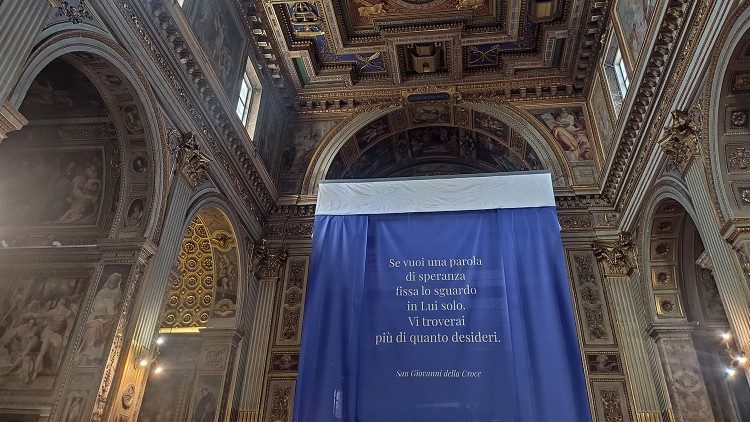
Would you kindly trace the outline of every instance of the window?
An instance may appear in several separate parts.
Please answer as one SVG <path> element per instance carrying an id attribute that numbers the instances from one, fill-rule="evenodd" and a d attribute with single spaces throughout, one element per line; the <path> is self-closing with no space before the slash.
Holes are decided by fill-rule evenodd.
<path id="1" fill-rule="evenodd" d="M 616 36 L 613 31 L 608 31 L 608 35 L 604 42 L 605 47 L 602 64 L 602 69 L 607 92 L 616 114 L 619 115 L 622 106 L 631 82 L 625 61 Z"/>
<path id="2" fill-rule="evenodd" d="M 176 0 L 177 4 L 181 7 L 183 6 L 185 0 Z"/>
<path id="3" fill-rule="evenodd" d="M 245 64 L 245 69 L 239 89 L 236 107 L 236 114 L 252 139 L 254 139 L 256 130 L 256 125 L 259 115 L 261 102 L 262 86 L 255 67 L 249 56 Z"/>
<path id="4" fill-rule="evenodd" d="M 253 90 L 250 80 L 249 75 L 245 72 L 242 82 L 241 86 L 237 105 L 236 112 L 241 121 L 243 125 L 247 125 L 247 123 L 252 96 Z"/>
<path id="5" fill-rule="evenodd" d="M 622 57 L 621 50 L 617 48 L 615 57 L 613 65 L 615 73 L 620 90 L 622 96 L 624 97 L 629 87 L 630 83 L 629 77 L 625 65 L 624 61 Z"/>

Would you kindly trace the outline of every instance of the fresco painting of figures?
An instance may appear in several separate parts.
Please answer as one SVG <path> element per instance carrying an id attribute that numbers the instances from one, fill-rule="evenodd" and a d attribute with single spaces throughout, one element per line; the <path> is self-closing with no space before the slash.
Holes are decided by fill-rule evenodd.
<path id="1" fill-rule="evenodd" d="M 91 148 L 82 150 L 23 149 L 9 150 L 0 156 L 0 205 L 0 226 L 28 226 L 51 225 L 67 226 L 96 225 L 102 201 L 104 175 L 103 171 L 104 154 L 101 149 Z"/>
<path id="2" fill-rule="evenodd" d="M 61 363 L 74 328 L 88 280 L 88 276 L 36 276 L 4 277 L 0 276 L 0 336 L 0 389 L 11 389 L 47 390 L 52 388 L 60 369 Z"/>

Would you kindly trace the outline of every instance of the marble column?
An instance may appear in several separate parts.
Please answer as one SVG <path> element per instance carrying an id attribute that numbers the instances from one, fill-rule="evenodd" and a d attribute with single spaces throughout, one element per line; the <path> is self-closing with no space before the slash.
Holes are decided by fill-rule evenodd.
<path id="1" fill-rule="evenodd" d="M 742 256 L 750 256 L 750 236 L 743 234 L 739 236 L 734 243 L 737 253 L 732 247 L 719 233 L 703 170 L 703 157 L 697 157 L 695 161 L 687 171 L 686 182 L 693 198 L 697 213 L 698 226 L 703 228 L 701 235 L 704 244 L 712 259 L 714 276 L 730 326 L 735 335 L 738 345 L 746 354 L 750 354 L 750 284 L 747 279 L 750 275 L 743 272 Z"/>
<path id="2" fill-rule="evenodd" d="M 258 286 L 256 307 L 247 357 L 244 384 L 245 388 L 240 404 L 239 422 L 258 422 L 261 404 L 263 384 L 268 356 L 268 348 L 272 327 L 276 286 L 275 280 L 269 279 L 258 281 L 254 279 Z"/>
<path id="3" fill-rule="evenodd" d="M 710 422 L 715 420 L 705 382 L 701 370 L 692 335 L 693 326 L 685 322 L 669 324 L 663 323 L 652 325 L 649 329 L 650 335 L 654 338 L 661 361 L 672 403 L 673 417 L 676 422 L 689 421 L 695 421 Z"/>
<path id="4" fill-rule="evenodd" d="M 0 52 L 0 103 L 5 103 L 23 70 L 23 66 L 30 54 L 47 20 L 54 10 L 48 0 L 26 0 L 22 1 L 3 1 L 0 6 Z M 2 120 L 2 113 L 0 113 L 0 123 Z"/>

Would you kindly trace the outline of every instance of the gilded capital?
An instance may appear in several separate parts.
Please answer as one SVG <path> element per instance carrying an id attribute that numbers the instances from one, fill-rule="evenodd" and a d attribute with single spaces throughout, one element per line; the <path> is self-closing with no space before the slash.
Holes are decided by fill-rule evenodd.
<path id="1" fill-rule="evenodd" d="M 176 161 L 176 170 L 179 176 L 183 178 L 190 187 L 194 189 L 206 178 L 208 165 L 210 161 L 207 155 L 202 152 L 197 141 L 197 137 L 194 133 L 182 134 L 174 150 Z"/>
<path id="2" fill-rule="evenodd" d="M 678 171 L 683 174 L 691 162 L 694 156 L 700 154 L 699 137 L 699 124 L 696 122 L 688 111 L 679 110 L 672 111 L 672 124 L 665 131 L 665 135 L 659 142 L 667 157 L 669 169 Z"/>
<path id="3" fill-rule="evenodd" d="M 288 257 L 288 252 L 285 248 L 273 250 L 266 245 L 266 240 L 262 238 L 260 242 L 254 249 L 252 263 L 252 269 L 258 279 L 267 281 L 272 280 L 277 280 L 281 274 L 281 270 Z"/>
<path id="4" fill-rule="evenodd" d="M 597 259 L 602 265 L 605 276 L 627 276 L 631 274 L 635 265 L 635 246 L 633 236 L 627 232 L 620 232 L 619 239 L 611 242 L 598 240 L 593 242 L 594 254 Z"/>

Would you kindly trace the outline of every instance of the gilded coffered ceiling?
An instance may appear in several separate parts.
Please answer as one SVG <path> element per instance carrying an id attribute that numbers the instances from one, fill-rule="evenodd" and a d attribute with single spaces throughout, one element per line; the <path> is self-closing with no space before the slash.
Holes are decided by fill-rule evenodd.
<path id="1" fill-rule="evenodd" d="M 488 93 L 507 98 L 570 96 L 585 90 L 587 78 L 597 59 L 598 40 L 604 27 L 606 3 L 581 0 L 357 0 L 294 2 L 272 0 L 265 4 L 265 11 L 282 58 L 279 65 L 284 66 L 301 99 L 305 97 L 355 102 L 362 97 L 398 97 L 404 91 L 418 90 L 427 86 L 451 86 L 462 95 Z"/>

